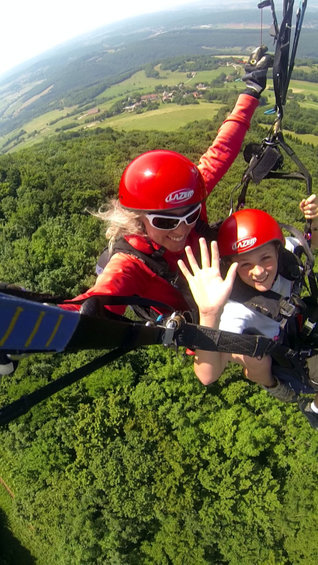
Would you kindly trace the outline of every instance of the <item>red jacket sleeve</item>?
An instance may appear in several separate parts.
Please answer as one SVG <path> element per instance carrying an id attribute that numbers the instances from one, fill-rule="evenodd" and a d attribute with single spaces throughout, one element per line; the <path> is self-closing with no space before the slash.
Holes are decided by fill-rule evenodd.
<path id="1" fill-rule="evenodd" d="M 73 301 L 84 300 L 95 295 L 132 296 L 133 294 L 144 296 L 145 293 L 144 288 L 147 283 L 149 284 L 149 278 L 143 269 L 139 268 L 139 264 L 136 258 L 123 253 L 116 253 L 110 260 L 103 272 L 97 278 L 94 286 L 84 293 L 76 297 Z M 119 314 L 124 314 L 126 306 L 108 306 L 107 308 L 113 312 Z M 70 310 L 78 310 L 81 305 L 69 303 L 60 305 L 65 309 Z"/>
<path id="2" fill-rule="evenodd" d="M 83 294 L 72 300 L 84 300 L 95 295 L 129 296 L 136 295 L 153 300 L 157 300 L 166 304 L 177 310 L 184 310 L 189 308 L 183 296 L 178 289 L 173 286 L 167 281 L 157 275 L 143 262 L 135 256 L 123 253 L 116 253 L 110 260 L 102 274 L 98 276 L 95 285 Z M 69 310 L 78 310 L 81 306 L 75 302 L 70 301 L 69 303 L 59 305 L 63 308 Z M 106 306 L 109 310 L 117 314 L 123 314 L 127 306 Z"/>
<path id="3" fill-rule="evenodd" d="M 232 112 L 225 120 L 218 131 L 217 136 L 212 144 L 206 152 L 200 159 L 199 168 L 205 180 L 207 188 L 209 194 L 231 166 L 239 152 L 246 133 L 249 128 L 251 119 L 258 104 L 259 100 L 247 94 L 241 94 L 238 98 L 237 102 Z"/>

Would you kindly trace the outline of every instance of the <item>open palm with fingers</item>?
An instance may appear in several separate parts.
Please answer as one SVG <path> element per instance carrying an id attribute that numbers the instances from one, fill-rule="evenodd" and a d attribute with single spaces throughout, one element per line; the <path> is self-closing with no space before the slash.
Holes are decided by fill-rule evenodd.
<path id="1" fill-rule="evenodd" d="M 185 249 L 188 261 L 192 271 L 192 273 L 181 259 L 178 262 L 178 266 L 185 277 L 188 283 L 201 315 L 211 315 L 216 316 L 221 314 L 223 308 L 231 293 L 236 275 L 237 263 L 233 263 L 229 269 L 226 278 L 223 280 L 220 270 L 220 263 L 218 247 L 216 241 L 211 242 L 211 258 L 205 238 L 200 238 L 200 242 L 201 260 L 202 268 L 200 268 L 190 246 Z"/>

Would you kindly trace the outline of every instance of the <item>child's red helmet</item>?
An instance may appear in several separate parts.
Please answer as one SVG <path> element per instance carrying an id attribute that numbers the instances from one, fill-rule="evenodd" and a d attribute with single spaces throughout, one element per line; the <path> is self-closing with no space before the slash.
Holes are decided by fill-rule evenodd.
<path id="1" fill-rule="evenodd" d="M 267 243 L 274 241 L 278 241 L 283 244 L 286 242 L 280 227 L 276 220 L 270 215 L 262 210 L 254 209 L 243 209 L 234 213 L 223 222 L 219 230 L 217 239 L 220 255 L 222 257 L 239 254 L 253 250 Z"/>
<path id="2" fill-rule="evenodd" d="M 184 156 L 176 152 L 167 150 L 153 150 L 136 157 L 126 168 L 121 178 L 119 188 L 119 200 L 123 207 L 135 210 L 153 211 L 166 210 L 188 206 L 192 206 L 201 202 L 207 197 L 205 182 L 197 166 Z"/>

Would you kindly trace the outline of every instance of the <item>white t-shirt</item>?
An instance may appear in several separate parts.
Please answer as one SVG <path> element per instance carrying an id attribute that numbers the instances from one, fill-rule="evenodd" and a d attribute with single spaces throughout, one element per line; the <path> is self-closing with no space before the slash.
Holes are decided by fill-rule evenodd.
<path id="1" fill-rule="evenodd" d="M 251 330 L 272 339 L 279 335 L 280 330 L 280 326 L 278 322 L 260 313 L 255 311 L 240 303 L 232 300 L 229 300 L 225 305 L 220 320 L 219 329 L 225 331 L 241 334 L 245 331 Z M 286 298 L 290 296 L 293 283 L 280 275 L 278 275 L 271 289 L 273 291 Z"/>

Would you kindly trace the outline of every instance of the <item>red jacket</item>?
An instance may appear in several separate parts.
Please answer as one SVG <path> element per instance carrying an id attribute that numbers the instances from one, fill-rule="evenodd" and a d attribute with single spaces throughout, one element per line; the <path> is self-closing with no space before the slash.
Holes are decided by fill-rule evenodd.
<path id="1" fill-rule="evenodd" d="M 124 296 L 136 295 L 163 302 L 171 306 L 176 310 L 186 310 L 188 306 L 182 294 L 167 281 L 153 272 L 142 260 L 132 255 L 119 252 L 111 257 L 102 274 L 98 276 L 95 285 L 85 293 L 75 299 L 84 299 L 97 294 Z M 207 151 L 201 158 L 198 166 L 206 183 L 208 193 L 209 195 L 219 181 L 225 174 L 239 153 L 245 134 L 249 127 L 251 118 L 258 104 L 258 100 L 246 94 L 241 94 L 232 112 L 222 124 L 214 141 Z M 127 241 L 137 249 L 147 254 L 151 254 L 154 249 L 158 250 L 160 246 L 145 236 L 134 236 L 126 236 Z M 178 272 L 177 262 L 181 257 L 185 259 L 184 252 L 173 253 L 166 250 L 163 255 L 172 272 Z M 196 252 L 198 247 L 199 234 L 193 229 L 189 235 L 187 243 Z M 115 306 L 108 308 L 117 314 L 123 314 L 126 306 Z M 79 305 L 62 305 L 67 309 L 78 309 Z M 201 215 L 202 219 L 206 220 L 206 210 L 204 205 Z"/>

